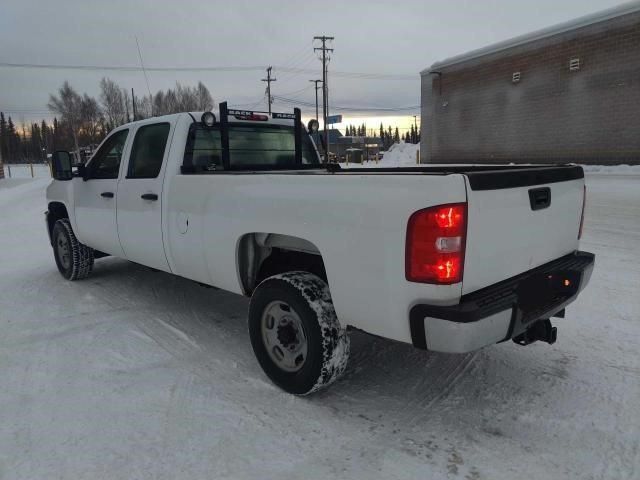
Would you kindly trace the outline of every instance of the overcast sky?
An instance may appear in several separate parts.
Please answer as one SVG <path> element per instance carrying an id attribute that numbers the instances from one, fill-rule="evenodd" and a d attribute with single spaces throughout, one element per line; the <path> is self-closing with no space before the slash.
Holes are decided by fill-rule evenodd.
<path id="1" fill-rule="evenodd" d="M 419 71 L 438 60 L 620 4 L 619 0 L 500 0 L 298 1 L 189 0 L 159 1 L 82 0 L 30 1 L 0 0 L 0 62 L 30 64 L 140 66 L 135 37 L 139 39 L 145 65 L 152 67 L 234 67 L 273 65 L 277 81 L 273 85 L 273 94 L 314 103 L 313 85 L 307 80 L 321 77 L 321 65 L 313 52 L 312 37 L 324 34 L 335 37 L 329 79 L 331 103 L 339 106 L 380 107 L 405 107 L 419 104 Z M 142 94 L 148 90 L 142 72 L 51 70 L 0 67 L 0 109 L 9 113 L 18 123 L 46 116 L 47 97 L 67 78 L 78 91 L 97 96 L 101 76 L 111 77 L 123 86 Z M 216 101 L 228 100 L 230 104 L 259 107 L 264 94 L 263 71 L 249 70 L 237 72 L 149 72 L 150 90 L 166 89 L 176 83 L 194 84 L 200 79 L 207 85 Z M 406 79 L 369 79 L 330 76 L 331 71 L 405 75 Z M 307 73 L 294 73 L 278 70 L 278 66 L 312 70 Z M 289 111 L 292 106 L 280 104 L 275 109 Z M 379 119 L 367 118 L 371 125 Z M 303 109 L 304 113 L 311 114 L 313 109 Z"/>

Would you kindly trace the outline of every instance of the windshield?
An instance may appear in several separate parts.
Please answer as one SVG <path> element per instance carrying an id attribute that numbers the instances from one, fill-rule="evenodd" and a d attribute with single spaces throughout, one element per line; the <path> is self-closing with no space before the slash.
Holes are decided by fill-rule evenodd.
<path id="1" fill-rule="evenodd" d="M 276 166 L 277 167 L 295 166 L 295 130 L 293 126 L 271 125 L 230 124 L 229 129 L 229 162 L 231 168 Z M 222 161 L 222 154 L 221 137 L 219 128 L 195 128 L 192 132 L 185 154 L 185 165 L 193 165 L 198 170 L 203 171 L 219 170 L 223 168 Z M 310 138 L 307 134 L 303 132 L 301 141 L 302 153 L 302 163 L 306 165 L 320 164 L 318 156 Z"/>

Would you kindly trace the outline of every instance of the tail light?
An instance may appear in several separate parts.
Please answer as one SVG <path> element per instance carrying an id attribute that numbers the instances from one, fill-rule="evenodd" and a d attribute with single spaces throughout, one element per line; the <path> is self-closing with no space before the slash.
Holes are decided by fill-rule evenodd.
<path id="1" fill-rule="evenodd" d="M 583 188 L 583 199 L 581 215 L 579 230 L 578 236 L 578 240 L 581 239 L 583 231 L 584 219 L 586 200 L 586 185 L 584 185 Z"/>
<path id="2" fill-rule="evenodd" d="M 467 221 L 467 203 L 457 203 L 437 206 L 415 212 L 410 217 L 407 228 L 405 260 L 405 275 L 407 280 L 413 282 L 437 284 L 453 284 L 462 281 L 463 274 Z"/>

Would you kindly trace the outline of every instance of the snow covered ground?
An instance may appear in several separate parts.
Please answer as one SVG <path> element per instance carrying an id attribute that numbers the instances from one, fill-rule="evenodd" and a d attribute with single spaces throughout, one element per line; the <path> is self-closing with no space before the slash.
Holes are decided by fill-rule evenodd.
<path id="1" fill-rule="evenodd" d="M 296 398 L 280 392 L 268 382 L 253 357 L 246 329 L 247 300 L 117 259 L 98 260 L 93 277 L 73 284 L 62 280 L 55 267 L 43 223 L 45 180 L 0 180 L 0 477 L 4 479 L 308 479 L 347 478 L 372 479 L 640 479 L 640 176 L 599 174 L 588 177 L 588 203 L 583 249 L 597 253 L 597 264 L 590 286 L 557 324 L 560 336 L 557 345 L 535 344 L 525 348 L 507 342 L 469 355 L 445 355 L 418 351 L 409 346 L 353 332 L 351 361 L 344 378 L 330 389 L 308 398 Z"/>

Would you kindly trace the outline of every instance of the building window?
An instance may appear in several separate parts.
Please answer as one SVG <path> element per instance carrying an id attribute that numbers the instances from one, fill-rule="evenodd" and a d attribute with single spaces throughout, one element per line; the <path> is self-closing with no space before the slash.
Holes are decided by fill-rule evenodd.
<path id="1" fill-rule="evenodd" d="M 569 62 L 569 71 L 571 71 L 571 72 L 580 70 L 580 59 L 578 58 L 571 58 Z"/>
<path id="2" fill-rule="evenodd" d="M 519 72 L 514 72 L 512 75 L 512 82 L 515 83 L 519 83 L 521 79 L 521 72 L 517 71 Z"/>

